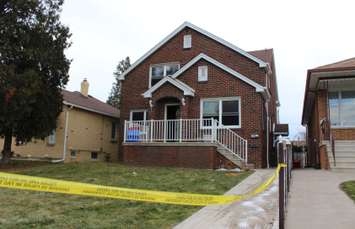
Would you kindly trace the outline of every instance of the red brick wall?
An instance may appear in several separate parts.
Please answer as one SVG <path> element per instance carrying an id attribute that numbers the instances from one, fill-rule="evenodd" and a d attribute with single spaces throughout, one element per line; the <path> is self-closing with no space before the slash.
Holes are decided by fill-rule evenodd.
<path id="1" fill-rule="evenodd" d="M 199 168 L 203 168 L 214 169 L 219 167 L 219 161 L 215 159 L 217 154 L 215 146 L 183 146 L 179 145 L 175 146 L 168 145 L 164 146 L 144 145 L 124 145 L 123 147 L 124 151 L 123 162 L 128 164 L 146 166 L 162 166 L 167 167 L 171 166 L 176 167 Z"/>
<path id="2" fill-rule="evenodd" d="M 337 128 L 339 129 L 332 128 L 331 132 L 334 137 L 335 140 L 355 140 L 355 128 L 343 128 L 345 129 Z"/>
<path id="3" fill-rule="evenodd" d="M 148 103 L 148 99 L 144 99 L 142 95 L 148 88 L 149 82 L 149 69 L 151 64 L 174 62 L 178 61 L 182 66 L 200 53 L 204 53 L 262 85 L 265 85 L 265 70 L 259 68 L 258 64 L 209 38 L 197 32 L 187 28 L 174 37 L 148 58 L 128 74 L 122 84 L 121 111 L 121 120 L 125 120 L 129 120 L 129 111 L 133 109 L 140 109 L 144 108 L 148 110 L 148 119 L 152 117 Z M 196 90 L 196 96 L 192 98 L 186 98 L 186 106 L 181 106 L 181 112 L 182 118 L 200 118 L 200 98 L 214 97 L 237 96 L 241 96 L 242 114 L 242 128 L 235 131 L 249 141 L 249 157 L 251 163 L 256 163 L 257 167 L 265 166 L 263 158 L 265 157 L 265 136 L 263 132 L 262 118 L 263 102 L 260 94 L 256 93 L 254 88 L 228 74 L 220 69 L 207 63 L 201 61 L 187 71 L 178 78 Z M 207 83 L 197 83 L 197 64 L 207 64 L 209 67 L 209 79 Z M 192 35 L 192 48 L 187 50 L 182 48 L 183 40 L 183 35 L 188 33 Z M 175 96 L 180 96 L 176 91 L 168 90 L 169 86 L 164 87 L 155 94 L 168 94 L 172 92 Z M 250 135 L 255 133 L 260 135 L 259 139 L 251 139 Z M 122 121 L 121 130 L 123 132 L 123 121 Z M 120 136 L 124 136 L 121 132 Z"/>
<path id="4" fill-rule="evenodd" d="M 237 167 L 236 165 L 220 154 L 216 151 L 216 147 L 212 145 L 208 146 L 185 146 L 179 145 L 173 146 L 169 145 L 165 146 L 143 145 L 123 145 L 124 152 L 123 157 L 123 162 L 128 164 L 144 166 L 180 167 L 193 168 L 215 169 L 222 168 L 232 169 Z"/>

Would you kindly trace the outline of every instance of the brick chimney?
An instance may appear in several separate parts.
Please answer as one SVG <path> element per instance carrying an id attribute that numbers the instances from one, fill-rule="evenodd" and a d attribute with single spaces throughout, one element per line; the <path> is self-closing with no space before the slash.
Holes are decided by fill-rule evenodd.
<path id="1" fill-rule="evenodd" d="M 89 84 L 86 78 L 85 77 L 81 84 L 81 89 L 80 91 L 83 96 L 88 97 Z"/>

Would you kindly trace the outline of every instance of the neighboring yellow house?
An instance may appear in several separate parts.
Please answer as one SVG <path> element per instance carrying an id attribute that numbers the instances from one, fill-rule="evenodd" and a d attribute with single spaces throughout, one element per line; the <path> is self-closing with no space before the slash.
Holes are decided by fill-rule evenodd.
<path id="1" fill-rule="evenodd" d="M 76 91 L 72 92 L 63 90 L 63 110 L 58 118 L 57 129 L 49 136 L 44 139 L 34 139 L 30 142 L 23 144 L 16 144 L 15 140 L 13 141 L 12 150 L 15 156 L 31 158 L 47 158 L 54 162 L 87 161 L 115 159 L 118 153 L 118 131 L 119 111 L 111 106 L 89 95 L 88 92 L 89 84 L 85 78 L 81 85 L 81 92 Z M 0 139 L 0 146 L 2 147 L 4 139 Z"/>

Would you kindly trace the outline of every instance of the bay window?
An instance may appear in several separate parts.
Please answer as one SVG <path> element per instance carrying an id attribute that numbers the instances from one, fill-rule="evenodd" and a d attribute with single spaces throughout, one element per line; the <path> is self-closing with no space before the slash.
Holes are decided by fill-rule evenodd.
<path id="1" fill-rule="evenodd" d="M 218 121 L 218 126 L 221 127 L 225 126 L 232 128 L 240 128 L 241 125 L 240 120 L 241 120 L 240 113 L 240 97 L 227 97 L 223 98 L 213 98 L 205 99 L 201 100 L 201 119 L 210 119 L 212 118 Z M 204 126 L 210 126 L 209 124 Z"/>
<path id="2" fill-rule="evenodd" d="M 355 127 L 355 91 L 338 91 L 336 92 L 329 92 L 328 96 L 329 102 L 329 109 L 331 125 L 334 127 Z"/>
<path id="3" fill-rule="evenodd" d="M 153 86 L 154 85 L 162 79 L 163 77 L 172 75 L 180 69 L 180 67 L 179 63 L 168 63 L 164 64 L 160 64 L 152 65 L 150 68 L 150 78 L 149 87 Z"/>

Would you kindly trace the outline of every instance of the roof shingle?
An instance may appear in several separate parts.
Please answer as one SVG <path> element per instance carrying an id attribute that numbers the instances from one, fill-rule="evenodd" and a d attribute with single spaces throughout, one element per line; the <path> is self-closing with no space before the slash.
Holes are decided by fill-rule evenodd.
<path id="1" fill-rule="evenodd" d="M 80 92 L 76 91 L 73 92 L 65 90 L 62 90 L 62 93 L 64 101 L 65 102 L 69 103 L 79 108 L 90 111 L 96 113 L 116 118 L 119 118 L 119 110 L 95 98 L 89 95 L 88 97 L 84 96 Z"/>
<path id="2" fill-rule="evenodd" d="M 355 57 L 353 58 L 352 58 L 340 61 L 334 63 L 321 66 L 320 66 L 314 69 L 327 69 L 344 68 L 353 68 L 351 67 L 355 68 Z"/>

